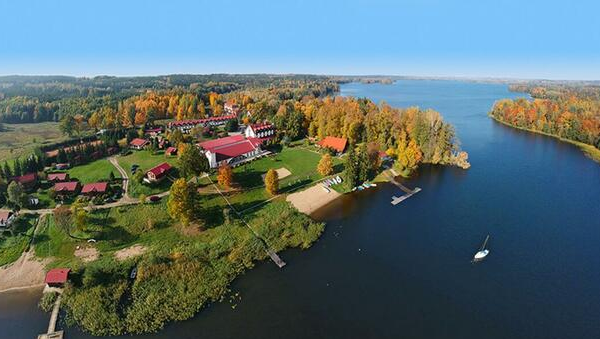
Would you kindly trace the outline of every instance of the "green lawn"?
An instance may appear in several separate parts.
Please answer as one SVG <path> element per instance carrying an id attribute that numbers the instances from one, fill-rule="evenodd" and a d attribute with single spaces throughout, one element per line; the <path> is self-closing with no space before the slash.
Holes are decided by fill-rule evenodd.
<path id="1" fill-rule="evenodd" d="M 168 163 L 175 167 L 177 164 L 177 157 L 166 157 L 162 151 L 157 154 L 153 154 L 147 150 L 140 151 L 133 151 L 132 154 L 125 156 L 120 156 L 117 158 L 119 163 L 131 178 L 131 166 L 136 163 L 142 171 L 146 171 L 164 162 Z M 153 185 L 141 184 L 132 180 L 129 181 L 129 194 L 133 197 L 137 197 L 141 194 L 150 195 L 160 193 L 169 190 L 172 181 L 166 179 L 161 182 Z"/>
<path id="2" fill-rule="evenodd" d="M 84 165 L 74 167 L 68 170 L 69 176 L 73 179 L 78 179 L 82 184 L 91 183 L 102 181 L 108 181 L 110 173 L 111 171 L 117 178 L 121 176 L 120 175 L 116 168 L 106 159 L 101 159 L 89 163 Z"/>
<path id="3" fill-rule="evenodd" d="M 16 261 L 26 249 L 33 233 L 36 217 L 32 215 L 25 215 L 18 218 L 13 225 L 14 236 L 7 231 L 4 235 L 0 236 L 0 266 L 2 266 Z"/>

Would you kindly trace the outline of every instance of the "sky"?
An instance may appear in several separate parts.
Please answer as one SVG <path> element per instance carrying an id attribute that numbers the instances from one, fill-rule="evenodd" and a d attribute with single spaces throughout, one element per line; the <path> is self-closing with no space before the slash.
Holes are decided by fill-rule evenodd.
<path id="1" fill-rule="evenodd" d="M 600 0 L 556 0 L 396 0 L 319 0 L 237 0 L 188 1 L 120 0 L 73 1 L 47 0 L 0 0 L 0 75 L 25 74 L 56 74 L 82 76 L 109 75 L 151 75 L 181 73 L 301 73 L 347 75 L 394 75 L 565 79 L 600 80 Z"/>

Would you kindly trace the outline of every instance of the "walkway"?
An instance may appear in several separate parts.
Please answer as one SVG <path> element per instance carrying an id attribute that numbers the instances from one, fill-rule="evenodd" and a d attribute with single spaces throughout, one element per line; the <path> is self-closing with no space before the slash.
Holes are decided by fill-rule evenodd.
<path id="1" fill-rule="evenodd" d="M 63 338 L 64 331 L 60 330 L 61 331 L 56 331 L 56 326 L 58 319 L 60 307 L 62 296 L 63 295 L 59 294 L 55 302 L 49 323 L 48 329 L 46 334 L 42 334 L 38 335 L 38 339 L 48 339 Z"/>

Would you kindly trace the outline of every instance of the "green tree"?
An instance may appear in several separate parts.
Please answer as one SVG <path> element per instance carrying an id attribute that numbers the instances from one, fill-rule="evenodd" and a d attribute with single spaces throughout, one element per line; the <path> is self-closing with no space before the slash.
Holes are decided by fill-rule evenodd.
<path id="1" fill-rule="evenodd" d="M 266 190 L 269 194 L 273 195 L 277 194 L 277 193 L 279 189 L 279 179 L 278 174 L 275 170 L 271 169 L 269 169 L 265 176 L 265 186 Z"/>
<path id="2" fill-rule="evenodd" d="M 372 167 L 371 161 L 367 147 L 366 143 L 362 143 L 360 147 L 357 155 L 358 171 L 358 183 L 362 183 L 366 181 L 370 178 L 372 171 Z"/>
<path id="3" fill-rule="evenodd" d="M 347 154 L 345 162 L 344 178 L 347 186 L 349 189 L 357 186 L 359 182 L 359 170 L 357 162 L 357 156 L 355 151 L 353 147 L 350 147 Z"/>
<path id="4" fill-rule="evenodd" d="M 188 183 L 183 177 L 175 181 L 171 187 L 167 205 L 169 214 L 172 218 L 181 222 L 182 224 L 187 226 L 193 220 L 194 220 L 197 213 L 197 192 L 194 185 L 192 183 Z"/>
<path id="5" fill-rule="evenodd" d="M 12 204 L 14 206 L 16 206 L 20 207 L 24 201 L 25 197 L 25 195 L 23 187 L 20 183 L 13 181 L 8 185 L 7 190 L 7 194 L 8 202 Z"/>
<path id="6" fill-rule="evenodd" d="M 201 174 L 208 171 L 209 169 L 208 159 L 200 152 L 199 148 L 194 145 L 188 144 L 184 144 L 179 153 L 178 164 L 179 170 L 181 175 L 186 178 L 190 178 Z"/>

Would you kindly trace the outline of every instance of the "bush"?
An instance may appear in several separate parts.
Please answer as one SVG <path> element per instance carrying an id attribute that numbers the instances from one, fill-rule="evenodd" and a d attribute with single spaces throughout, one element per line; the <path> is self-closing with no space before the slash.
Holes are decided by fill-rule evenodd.
<path id="1" fill-rule="evenodd" d="M 58 296 L 58 292 L 50 292 L 48 293 L 44 293 L 37 306 L 45 312 L 49 312 L 52 311 L 55 302 Z"/>

